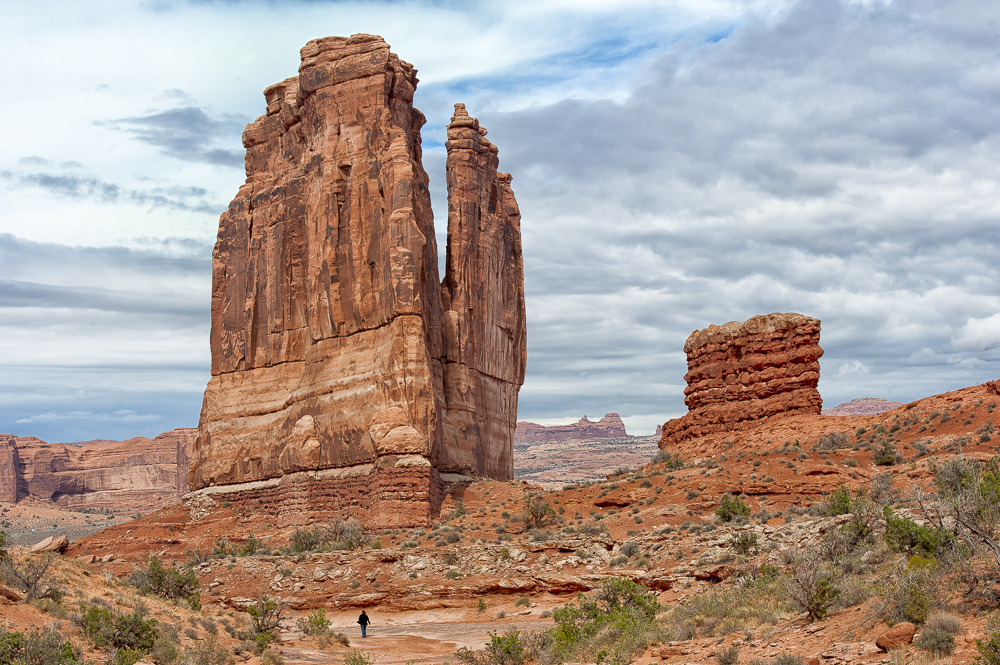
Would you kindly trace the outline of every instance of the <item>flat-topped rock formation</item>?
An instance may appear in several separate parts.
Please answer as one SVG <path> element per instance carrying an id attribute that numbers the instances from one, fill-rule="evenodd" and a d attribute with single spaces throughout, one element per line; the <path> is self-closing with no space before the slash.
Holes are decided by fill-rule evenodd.
<path id="1" fill-rule="evenodd" d="M 206 390 L 190 474 L 191 488 L 298 522 L 352 514 L 371 527 L 422 525 L 435 517 L 441 500 L 442 474 L 471 474 L 509 480 L 512 476 L 512 443 L 519 390 L 525 371 L 525 324 L 519 212 L 507 174 L 497 173 L 497 150 L 485 137 L 487 131 L 458 104 L 447 131 L 448 239 L 446 276 L 440 281 L 427 175 L 421 164 L 421 113 L 412 106 L 417 70 L 394 54 L 379 36 L 356 35 L 312 40 L 302 49 L 299 75 L 266 88 L 267 113 L 244 130 L 247 179 L 221 220 L 213 258 L 212 377 Z"/>
<path id="2" fill-rule="evenodd" d="M 870 416 L 877 415 L 886 411 L 894 409 L 903 405 L 899 402 L 889 401 L 882 398 L 878 398 L 867 397 L 853 399 L 848 402 L 842 403 L 830 409 L 822 409 L 822 415 L 833 416 Z"/>
<path id="3" fill-rule="evenodd" d="M 189 491 L 188 478 L 190 454 L 197 430 L 193 428 L 180 428 L 163 433 L 152 439 L 137 437 L 123 441 L 109 441 L 74 443 L 49 443 L 37 438 L 0 435 L 0 501 L 12 503 L 31 497 L 48 500 L 65 507 L 111 507 L 138 506 L 153 508 L 175 500 Z"/>
<path id="4" fill-rule="evenodd" d="M 685 402 L 689 410 L 687 415 L 664 423 L 660 447 L 717 432 L 747 429 L 762 419 L 778 415 L 821 414 L 822 400 L 816 388 L 819 378 L 819 358 L 824 354 L 819 345 L 820 321 L 800 314 L 773 313 L 753 317 L 744 322 L 732 322 L 692 332 L 684 346 L 688 362 L 688 371 L 686 375 Z"/>
<path id="5" fill-rule="evenodd" d="M 623 438 L 629 437 L 618 413 L 609 413 L 596 422 L 590 421 L 585 414 L 577 423 L 547 427 L 534 423 L 523 421 L 517 422 L 514 438 L 519 442 L 529 442 L 544 443 L 560 441 Z"/>

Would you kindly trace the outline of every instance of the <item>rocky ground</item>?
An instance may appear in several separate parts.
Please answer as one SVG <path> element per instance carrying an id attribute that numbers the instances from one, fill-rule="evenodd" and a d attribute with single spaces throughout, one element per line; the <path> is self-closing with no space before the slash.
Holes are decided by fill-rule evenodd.
<path id="1" fill-rule="evenodd" d="M 560 487 L 567 484 L 600 481 L 619 468 L 633 469 L 643 465 L 658 451 L 658 436 L 570 440 L 544 443 L 514 440 L 514 474 L 516 479 L 525 481 L 547 489 Z"/>
<path id="2" fill-rule="evenodd" d="M 251 532 L 278 552 L 298 529 L 268 515 L 235 512 L 232 507 L 209 500 L 189 500 L 72 543 L 63 561 L 68 581 L 84 585 L 78 595 L 131 595 L 119 581 L 154 554 L 176 563 L 189 562 L 196 550 L 204 607 L 198 617 L 229 617 L 230 622 L 243 622 L 247 605 L 267 593 L 289 608 L 278 650 L 286 662 L 340 662 L 348 648 L 318 647 L 313 638 L 301 640 L 294 621 L 316 608 L 325 608 L 333 623 L 382 663 L 453 662 L 456 648 L 482 646 L 489 631 L 515 626 L 526 632 L 551 625 L 551 612 L 596 587 L 608 576 L 627 577 L 650 588 L 664 607 L 683 608 L 708 596 L 739 588 L 740 580 L 764 565 L 782 566 L 790 553 L 807 550 L 847 518 L 819 516 L 808 509 L 842 484 L 859 489 L 884 473 L 900 496 L 931 483 L 933 462 L 956 454 L 984 458 L 995 454 L 999 440 L 990 431 L 998 396 L 986 385 L 929 398 L 871 417 L 794 416 L 740 434 L 715 435 L 676 447 L 685 468 L 674 469 L 662 460 L 595 483 L 570 483 L 550 490 L 524 482 L 485 481 L 451 487 L 440 521 L 432 527 L 367 534 L 368 544 L 359 550 L 238 556 L 238 550 Z M 804 615 L 780 605 L 735 631 L 699 629 L 687 639 L 654 644 L 633 662 L 713 662 L 712 653 L 736 642 L 744 662 L 791 652 L 822 663 L 891 662 L 873 642 L 887 630 L 872 598 L 835 609 L 825 621 L 809 623 Z M 951 610 L 961 615 L 965 626 L 950 663 L 971 663 L 991 605 L 952 593 Z M 742 496 L 753 512 L 745 525 L 721 522 L 713 513 L 725 491 Z M 48 620 L 32 605 L 3 606 L 4 618 L 22 626 Z M 556 513 L 540 527 L 528 528 L 521 515 L 528 504 L 548 504 Z M 898 465 L 875 466 L 872 456 L 888 441 L 902 455 Z M 354 621 L 363 607 L 374 619 L 372 637 L 361 644 Z M 746 557 L 734 549 L 733 536 L 753 532 L 760 546 Z M 188 616 L 173 606 L 162 610 L 182 624 Z M 888 564 L 873 550 L 871 568 Z M 238 642 L 220 631 L 217 639 L 232 646 Z M 897 511 L 916 516 L 912 506 L 899 505 Z M 908 663 L 922 654 L 909 646 Z M 205 637 L 196 626 L 194 642 Z"/>

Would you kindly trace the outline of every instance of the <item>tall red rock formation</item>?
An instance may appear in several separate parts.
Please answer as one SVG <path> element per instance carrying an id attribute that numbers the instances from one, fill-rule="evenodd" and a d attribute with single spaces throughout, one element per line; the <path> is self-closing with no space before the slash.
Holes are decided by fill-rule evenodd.
<path id="1" fill-rule="evenodd" d="M 0 435 L 0 502 L 14 502 L 30 497 L 49 500 L 67 507 L 152 507 L 172 501 L 188 492 L 189 456 L 196 433 L 195 428 L 180 428 L 163 433 L 152 439 L 137 437 L 124 441 L 109 441 L 74 443 L 49 443 L 37 438 Z"/>
<path id="2" fill-rule="evenodd" d="M 302 48 L 299 75 L 265 89 L 268 112 L 245 129 L 247 180 L 221 219 L 213 263 L 212 377 L 206 390 L 190 476 L 191 488 L 295 519 L 350 513 L 372 526 L 424 524 L 435 516 L 440 501 L 441 473 L 479 474 L 506 480 L 513 476 L 511 453 L 517 398 L 525 367 L 523 280 L 518 209 L 505 174 L 497 173 L 496 149 L 459 104 L 448 132 L 449 241 L 445 281 L 440 284 L 427 175 L 422 168 L 420 130 L 425 118 L 412 104 L 417 72 L 376 35 L 315 39 Z"/>
<path id="3" fill-rule="evenodd" d="M 718 432 L 748 429 L 761 419 L 779 415 L 802 414 L 821 414 L 822 400 L 816 388 L 819 378 L 819 359 L 824 352 L 819 346 L 820 320 L 794 313 L 753 316 L 743 323 L 735 321 L 693 332 L 684 344 L 688 362 L 685 393 L 689 411 L 685 416 L 664 423 L 660 447 Z"/>
<path id="4" fill-rule="evenodd" d="M 578 422 L 568 425 L 562 425 L 546 427 L 538 424 L 524 421 L 518 422 L 515 431 L 515 440 L 525 442 L 542 443 L 560 441 L 598 439 L 629 438 L 619 414 L 615 413 L 609 413 L 596 422 L 590 421 L 585 414 Z"/>

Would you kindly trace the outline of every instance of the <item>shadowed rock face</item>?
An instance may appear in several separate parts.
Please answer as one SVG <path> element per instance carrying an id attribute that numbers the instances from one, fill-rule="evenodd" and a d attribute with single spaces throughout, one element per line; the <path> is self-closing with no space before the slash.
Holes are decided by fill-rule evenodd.
<path id="1" fill-rule="evenodd" d="M 818 391 L 819 359 L 824 352 L 819 346 L 820 320 L 793 313 L 774 313 L 750 318 L 744 322 L 733 322 L 692 332 L 684 346 L 688 361 L 685 393 L 689 414 L 664 424 L 660 447 L 717 432 L 748 429 L 758 420 L 778 415 L 821 414 L 822 400 Z"/>
<path id="2" fill-rule="evenodd" d="M 412 105 L 417 72 L 376 35 L 311 40 L 302 50 L 299 75 L 265 89 L 268 112 L 245 129 L 247 180 L 221 219 L 213 260 L 212 377 L 207 388 L 191 468 L 190 487 L 227 493 L 280 514 L 289 510 L 355 514 L 372 526 L 421 524 L 434 517 L 442 472 L 512 478 L 512 441 L 518 393 L 525 371 L 524 305 L 519 212 L 506 174 L 497 173 L 497 150 L 460 104 L 448 129 L 449 240 L 445 280 L 440 282 L 427 176 L 422 167 L 420 129 L 426 120 Z"/>
<path id="3" fill-rule="evenodd" d="M 137 437 L 124 441 L 100 441 L 77 443 L 49 443 L 37 438 L 0 435 L 0 502 L 15 502 L 30 497 L 49 500 L 68 507 L 94 507 L 153 506 L 174 500 L 188 491 L 189 454 L 197 431 L 192 428 L 179 428 L 159 435 L 152 439 Z"/>

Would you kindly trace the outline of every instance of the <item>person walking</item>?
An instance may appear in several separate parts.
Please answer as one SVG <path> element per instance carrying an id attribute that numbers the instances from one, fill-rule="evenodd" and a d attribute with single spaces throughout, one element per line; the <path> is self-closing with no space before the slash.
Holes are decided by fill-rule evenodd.
<path id="1" fill-rule="evenodd" d="M 362 637 L 365 638 L 367 637 L 366 632 L 367 627 L 370 623 L 369 617 L 363 609 L 362 612 L 357 622 L 361 627 Z"/>

